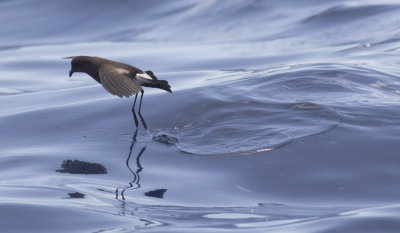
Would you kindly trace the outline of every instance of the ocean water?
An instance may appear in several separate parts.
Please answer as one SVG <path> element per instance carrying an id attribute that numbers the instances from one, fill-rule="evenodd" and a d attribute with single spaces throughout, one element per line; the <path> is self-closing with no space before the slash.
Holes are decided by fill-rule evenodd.
<path id="1" fill-rule="evenodd" d="M 340 232 L 400 232 L 400 226 L 400 26 L 400 2 L 387 0 L 338 0 L 332 1 L 302 0 L 258 1 L 254 0 L 98 1 L 0 1 L 0 232 L 276 232 L 317 233 Z M 75 55 L 99 56 L 131 64 L 145 70 L 151 70 L 160 78 L 170 81 L 173 93 L 147 88 L 144 95 L 142 113 L 150 131 L 135 127 L 131 110 L 134 98 L 120 99 L 108 93 L 86 74 L 76 74 L 69 79 L 70 61 L 60 58 Z"/>

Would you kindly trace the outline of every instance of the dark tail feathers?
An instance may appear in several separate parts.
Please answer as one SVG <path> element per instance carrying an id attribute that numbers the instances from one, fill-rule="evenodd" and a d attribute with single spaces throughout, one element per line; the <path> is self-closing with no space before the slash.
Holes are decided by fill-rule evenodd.
<path id="1" fill-rule="evenodd" d="M 142 84 L 145 86 L 157 88 L 159 88 L 171 93 L 172 93 L 170 85 L 169 86 L 168 81 L 164 80 L 158 80 L 157 78 L 152 71 L 148 70 L 149 71 L 143 71 L 147 74 L 153 79 L 153 81 L 152 83 L 148 83 Z"/>
<path id="2" fill-rule="evenodd" d="M 149 75 L 153 80 L 159 80 L 157 78 L 152 71 L 149 70 L 144 72 Z"/>
<path id="3" fill-rule="evenodd" d="M 168 92 L 172 93 L 171 87 L 170 86 L 168 83 L 168 81 L 164 80 L 157 80 L 156 83 L 158 87 Z"/>

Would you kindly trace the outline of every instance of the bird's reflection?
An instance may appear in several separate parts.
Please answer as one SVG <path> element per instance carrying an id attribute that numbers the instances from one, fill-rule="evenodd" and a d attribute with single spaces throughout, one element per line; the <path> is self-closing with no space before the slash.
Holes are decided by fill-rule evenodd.
<path id="1" fill-rule="evenodd" d="M 146 145 L 142 147 L 135 157 L 132 155 L 136 154 L 134 152 L 137 141 L 138 128 L 136 128 L 133 135 L 131 144 L 129 149 L 129 153 L 125 163 L 128 170 L 132 173 L 133 177 L 132 181 L 125 187 L 123 188 L 117 188 L 115 191 L 115 198 L 117 199 L 121 198 L 124 201 L 125 201 L 125 192 L 128 190 L 133 190 L 141 188 L 140 180 L 140 172 L 142 172 L 143 168 L 141 164 L 140 160 L 146 149 Z M 148 191 L 143 194 L 146 196 L 156 198 L 164 198 L 164 195 L 167 190 L 168 189 L 160 188 L 162 189 L 157 189 Z M 132 157 L 136 158 L 135 159 L 135 162 L 136 168 L 132 168 L 130 164 Z M 123 201 L 123 207 L 125 204 L 125 202 L 124 203 Z"/>
<path id="2" fill-rule="evenodd" d="M 141 187 L 140 182 L 140 174 L 139 174 L 143 169 L 143 168 L 140 163 L 140 159 L 142 155 L 146 149 L 146 146 L 143 146 L 140 151 L 136 157 L 136 171 L 135 171 L 130 167 L 129 162 L 131 158 L 137 141 L 137 137 L 138 129 L 136 128 L 135 132 L 134 132 L 131 145 L 129 150 L 129 154 L 126 161 L 126 165 L 129 170 L 133 175 L 133 179 L 129 184 L 127 187 L 123 188 L 122 189 L 120 193 L 122 200 L 125 200 L 125 191 L 129 189 L 133 190 Z M 119 197 L 119 188 L 117 188 L 116 191 L 116 199 L 120 198 Z"/>

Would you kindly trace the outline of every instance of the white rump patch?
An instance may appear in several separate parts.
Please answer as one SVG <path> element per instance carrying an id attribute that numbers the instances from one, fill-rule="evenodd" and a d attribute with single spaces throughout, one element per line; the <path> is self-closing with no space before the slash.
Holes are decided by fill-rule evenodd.
<path id="1" fill-rule="evenodd" d="M 143 72 L 144 73 L 139 74 L 141 73 L 137 73 L 136 76 L 136 77 L 145 78 L 143 79 L 154 80 L 151 78 L 152 77 L 147 74 L 148 73 Z"/>

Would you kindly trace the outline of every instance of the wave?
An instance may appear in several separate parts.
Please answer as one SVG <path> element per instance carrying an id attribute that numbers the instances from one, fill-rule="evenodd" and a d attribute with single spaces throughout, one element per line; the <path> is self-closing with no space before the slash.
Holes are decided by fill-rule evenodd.
<path id="1" fill-rule="evenodd" d="M 177 111 L 184 113 L 175 115 L 173 128 L 161 130 L 153 140 L 174 146 L 179 150 L 186 153 L 207 155 L 216 154 L 240 154 L 253 153 L 275 149 L 292 141 L 305 137 L 326 132 L 343 123 L 356 128 L 360 125 L 370 124 L 374 125 L 388 121 L 383 119 L 393 115 L 391 105 L 397 101 L 400 87 L 395 76 L 367 68 L 331 63 L 327 64 L 297 65 L 277 74 L 265 75 L 268 69 L 258 69 L 252 72 L 246 71 L 237 71 L 237 78 L 242 73 L 247 73 L 247 77 L 236 80 L 224 81 L 178 94 L 177 98 L 184 99 Z M 377 108 L 377 103 L 389 103 L 389 108 L 382 107 L 380 112 L 370 113 Z M 356 115 L 359 121 L 353 120 Z M 377 99 L 370 99 L 373 95 Z M 375 122 L 370 121 L 375 118 Z"/>
<path id="2" fill-rule="evenodd" d="M 215 1 L 174 1 L 173 3 L 157 0 L 143 2 L 139 1 L 122 1 L 118 4 L 114 4 L 107 1 L 89 1 L 49 2 L 44 6 L 37 4 L 33 1 L 26 0 L 15 2 L 3 2 L 0 6 L 1 15 L 0 20 L 4 22 L 14 22 L 4 26 L 0 34 L 3 49 L 17 48 L 24 45 L 43 44 L 51 44 L 104 41 L 224 41 L 275 40 L 283 37 L 295 37 L 303 36 L 304 25 L 313 25 L 315 33 L 326 30 L 329 26 L 346 24 L 359 20 L 365 20 L 365 24 L 373 25 L 376 23 L 367 19 L 390 12 L 396 15 L 399 8 L 399 4 L 361 4 L 355 5 L 339 3 L 313 3 L 314 7 L 310 10 L 308 1 L 293 2 L 271 1 L 266 2 L 253 0 L 249 1 L 237 0 L 233 2 Z M 288 11 L 287 6 L 293 4 L 299 5 L 296 12 Z M 396 18 L 385 16 L 392 23 Z M 27 17 L 31 20 L 22 20 Z"/>
<path id="3" fill-rule="evenodd" d="M 317 13 L 303 20 L 303 23 L 319 23 L 330 24 L 349 23 L 349 22 L 367 18 L 373 16 L 381 14 L 390 11 L 395 11 L 399 9 L 400 5 L 396 4 L 391 4 L 371 5 L 373 4 L 361 5 L 344 4 L 342 5 L 333 6 L 327 9 Z"/>

